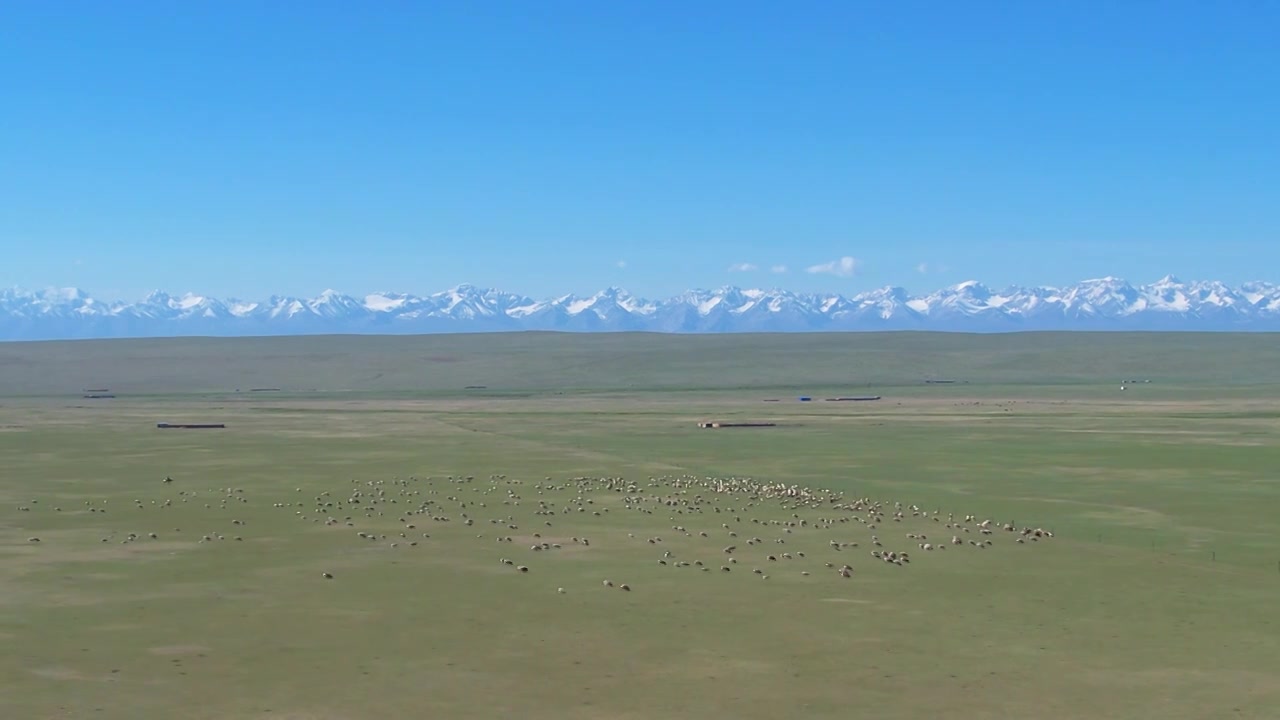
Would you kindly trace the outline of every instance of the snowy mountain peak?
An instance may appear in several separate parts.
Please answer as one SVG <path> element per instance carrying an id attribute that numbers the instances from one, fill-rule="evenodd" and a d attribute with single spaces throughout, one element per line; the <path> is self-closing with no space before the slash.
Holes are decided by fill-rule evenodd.
<path id="1" fill-rule="evenodd" d="M 997 291 L 973 279 L 923 295 L 914 295 L 900 287 L 886 286 L 851 295 L 723 286 L 713 290 L 693 290 L 662 300 L 643 299 L 615 286 L 585 297 L 568 294 L 544 300 L 467 284 L 425 296 L 383 290 L 355 298 L 330 289 L 311 299 L 275 295 L 260 301 L 221 300 L 190 292 L 175 296 L 157 289 L 135 303 L 100 302 L 75 287 L 40 290 L 0 289 L 0 340 L 205 335 L 213 336 L 330 333 L 415 333 L 535 330 L 594 331 L 733 332 L 843 331 L 908 329 L 958 331 L 1067 330 L 1223 330 L 1280 331 L 1280 285 L 1256 280 L 1234 288 L 1217 281 L 1184 282 L 1170 275 L 1148 285 L 1136 286 L 1119 277 L 1089 279 L 1067 287 L 1011 287 Z"/>
<path id="2" fill-rule="evenodd" d="M 90 297 L 84 292 L 78 288 L 72 287 L 64 288 L 51 288 L 45 291 L 45 296 L 51 299 L 55 299 L 70 302 L 87 300 Z"/>

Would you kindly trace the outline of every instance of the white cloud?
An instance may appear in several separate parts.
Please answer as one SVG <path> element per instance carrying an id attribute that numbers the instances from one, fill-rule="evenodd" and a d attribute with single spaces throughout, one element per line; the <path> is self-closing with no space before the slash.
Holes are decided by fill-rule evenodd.
<path id="1" fill-rule="evenodd" d="M 749 263 L 733 263 L 728 268 L 728 272 L 750 272 L 755 271 L 759 268 L 755 264 Z"/>
<path id="2" fill-rule="evenodd" d="M 916 268 L 917 272 L 921 274 L 927 274 L 929 271 L 929 267 L 927 263 L 920 263 Z"/>
<path id="3" fill-rule="evenodd" d="M 947 267 L 943 265 L 921 262 L 916 268 L 917 272 L 921 274 L 933 274 L 944 273 L 948 271 Z"/>
<path id="4" fill-rule="evenodd" d="M 616 266 L 620 269 L 625 269 L 627 266 L 627 262 L 624 260 L 620 260 L 616 262 Z"/>
<path id="5" fill-rule="evenodd" d="M 771 268 L 771 272 L 778 274 L 782 274 L 788 272 L 788 269 L 786 265 L 776 265 Z"/>
<path id="6" fill-rule="evenodd" d="M 860 264 L 855 258 L 849 256 L 845 256 L 836 260 L 808 267 L 805 271 L 812 274 L 829 274 L 841 277 L 849 277 L 855 274 Z"/>

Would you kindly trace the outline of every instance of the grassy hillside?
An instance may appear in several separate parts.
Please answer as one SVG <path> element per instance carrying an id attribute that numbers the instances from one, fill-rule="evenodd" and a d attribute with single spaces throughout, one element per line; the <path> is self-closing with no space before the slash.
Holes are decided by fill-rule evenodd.
<path id="1" fill-rule="evenodd" d="M 401 337 L 327 336 L 284 338 L 124 340 L 0 344 L 0 396 L 73 395 L 87 388 L 107 388 L 123 394 L 221 393 L 265 386 L 293 392 L 454 393 L 469 385 L 486 385 L 490 390 L 525 392 L 660 389 L 916 387 L 929 378 L 955 379 L 979 386 L 1114 385 L 1124 379 L 1151 379 L 1163 385 L 1257 386 L 1280 383 L 1280 338 L 1267 334 L 1095 333 L 1038 333 L 995 335 L 911 333 L 705 335 L 511 333 Z"/>

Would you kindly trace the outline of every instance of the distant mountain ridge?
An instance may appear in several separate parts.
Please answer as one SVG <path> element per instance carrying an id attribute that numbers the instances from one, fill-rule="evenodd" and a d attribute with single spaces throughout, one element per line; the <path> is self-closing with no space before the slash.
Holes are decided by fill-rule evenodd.
<path id="1" fill-rule="evenodd" d="M 78 289 L 0 290 L 0 340 L 28 340 L 142 337 L 331 334 L 399 334 L 541 330 L 588 332 L 633 331 L 684 333 L 922 330 L 965 332 L 1073 330 L 1280 331 L 1280 285 L 1255 281 L 1232 288 L 1218 281 L 1184 282 L 1171 276 L 1147 285 L 1133 285 L 1122 279 L 1105 276 L 1064 287 L 1012 287 L 997 291 L 973 280 L 915 297 L 895 286 L 849 295 L 724 287 L 714 290 L 693 290 L 662 300 L 645 300 L 615 286 L 586 297 L 570 295 L 541 300 L 498 290 L 465 285 L 423 296 L 383 291 L 356 298 L 328 290 L 311 299 L 275 295 L 260 301 L 222 300 L 190 294 L 175 296 L 157 290 L 136 302 L 100 302 Z"/>

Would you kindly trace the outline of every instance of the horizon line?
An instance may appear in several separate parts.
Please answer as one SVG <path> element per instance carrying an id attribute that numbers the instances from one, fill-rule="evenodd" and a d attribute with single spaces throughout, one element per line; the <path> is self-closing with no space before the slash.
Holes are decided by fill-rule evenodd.
<path id="1" fill-rule="evenodd" d="M 1276 285 L 1274 281 L 1255 279 L 1233 284 L 1211 279 L 1184 280 L 1172 274 L 1166 274 L 1153 281 L 1135 283 L 1121 276 L 1111 275 L 1087 278 L 1062 285 L 1040 284 L 1009 284 L 998 287 L 976 279 L 970 279 L 937 287 L 928 294 L 974 286 L 995 290 L 1059 290 L 1087 284 L 1107 282 L 1120 283 L 1136 288 L 1148 287 L 1165 283 L 1187 285 L 1214 283 L 1233 289 L 1255 284 Z M 666 299 L 689 293 L 731 290 L 787 293 L 802 296 L 825 295 L 851 298 L 870 293 L 891 290 L 909 292 L 905 286 L 890 283 L 856 291 L 830 290 L 794 290 L 778 285 L 769 286 L 736 284 L 690 287 L 677 293 L 652 296 L 639 295 L 620 285 L 611 284 L 587 296 L 565 293 L 546 295 L 543 300 L 556 300 L 564 298 L 583 298 L 610 292 L 621 292 L 641 300 L 659 297 Z M 315 299 L 332 295 L 361 299 L 376 295 L 385 296 L 393 295 L 426 297 L 463 290 L 494 291 L 529 299 L 538 299 L 532 294 L 503 289 L 495 285 L 486 285 L 463 281 L 437 291 L 371 290 L 363 293 L 340 290 L 330 286 L 313 295 L 294 295 L 271 293 L 260 299 Z M 218 296 L 191 290 L 177 292 L 156 288 L 147 292 L 136 300 L 113 300 L 127 304 L 145 300 L 156 294 L 180 299 L 194 297 L 224 301 L 245 301 L 246 298 L 233 295 Z M 32 286 L 10 285 L 2 290 L 27 294 L 73 293 L 89 299 L 96 299 L 93 291 L 75 286 L 46 285 L 38 289 Z"/>

